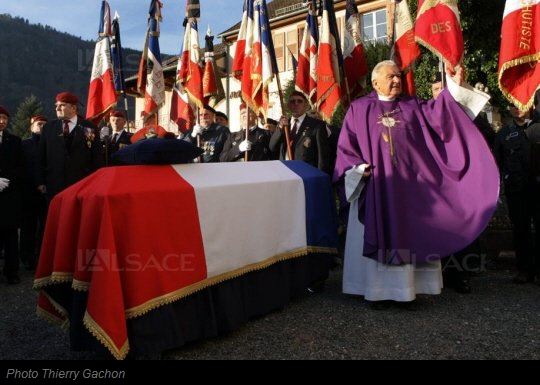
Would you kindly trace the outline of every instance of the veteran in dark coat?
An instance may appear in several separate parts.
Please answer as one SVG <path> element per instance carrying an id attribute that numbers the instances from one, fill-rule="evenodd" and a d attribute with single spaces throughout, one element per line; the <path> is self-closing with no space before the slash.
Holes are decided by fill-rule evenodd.
<path id="1" fill-rule="evenodd" d="M 268 131 L 257 126 L 257 115 L 252 111 L 247 109 L 246 105 L 242 103 L 240 111 L 240 121 L 241 131 L 230 133 L 220 157 L 221 162 L 229 162 L 244 161 L 246 150 L 248 154 L 248 161 L 265 161 L 271 159 L 271 153 L 269 148 L 270 134 Z M 249 132 L 247 140 L 245 126 L 249 127 L 248 132 Z"/>
<path id="2" fill-rule="evenodd" d="M 18 241 L 18 228 L 20 225 L 21 210 L 20 191 L 20 185 L 24 172 L 24 165 L 20 138 L 11 134 L 6 130 L 9 120 L 10 114 L 4 107 L 0 106 L 0 253 L 3 249 L 5 261 L 3 272 L 9 284 L 16 284 L 20 282 L 18 275 L 19 264 Z"/>
<path id="3" fill-rule="evenodd" d="M 119 110 L 115 110 L 111 112 L 109 120 L 109 125 L 108 129 L 110 134 L 103 137 L 103 146 L 105 154 L 105 160 L 107 165 L 111 164 L 110 160 L 112 155 L 121 149 L 131 144 L 131 139 L 133 135 L 126 130 L 126 124 L 127 122 L 125 113 Z"/>
<path id="4" fill-rule="evenodd" d="M 220 156 L 223 150 L 225 144 L 230 134 L 229 129 L 221 126 L 215 123 L 215 117 L 216 111 L 209 106 L 204 106 L 204 108 L 199 111 L 199 118 L 200 124 L 196 126 L 184 135 L 183 140 L 187 141 L 201 148 L 204 152 L 201 158 L 202 163 L 213 163 L 220 162 Z"/>
<path id="5" fill-rule="evenodd" d="M 25 173 L 22 185 L 22 197 L 23 201 L 22 212 L 22 219 L 20 235 L 20 245 L 21 261 L 26 264 L 28 270 L 34 270 L 39 252 L 45 223 L 46 213 L 46 203 L 45 196 L 39 192 L 37 186 L 35 178 L 36 172 L 38 152 L 42 129 L 48 120 L 45 116 L 39 115 L 31 118 L 30 123 L 31 137 L 22 141 L 22 148 L 25 166 Z"/>
<path id="6" fill-rule="evenodd" d="M 38 153 L 38 163 L 36 179 L 40 191 L 45 194 L 49 200 L 66 188 L 74 184 L 92 173 L 104 164 L 99 139 L 99 132 L 94 124 L 78 116 L 78 98 L 72 94 L 65 92 L 58 95 L 56 99 L 56 109 L 57 119 L 44 126 Z"/>
<path id="7" fill-rule="evenodd" d="M 271 138 L 269 146 L 271 151 L 281 160 L 288 160 L 287 149 L 285 138 L 284 129 L 289 129 L 290 135 L 291 147 L 293 160 L 301 160 L 331 175 L 333 170 L 333 158 L 329 141 L 330 133 L 325 122 L 306 115 L 309 108 L 309 104 L 305 96 L 299 92 L 293 92 L 289 98 L 288 105 L 292 113 L 292 117 L 290 120 L 282 118 L 280 122 L 280 126 L 274 133 Z"/>
<path id="8" fill-rule="evenodd" d="M 512 106 L 510 110 L 514 121 L 502 129 L 497 135 L 494 147 L 494 154 L 500 169 L 510 218 L 513 226 L 513 235 L 518 273 L 514 278 L 514 283 L 521 284 L 534 281 L 536 276 L 540 276 L 540 218 L 540 159 L 540 124 L 528 120 L 531 116 L 530 111 L 521 111 Z M 531 223 L 535 225 L 535 242 L 533 242 Z"/>

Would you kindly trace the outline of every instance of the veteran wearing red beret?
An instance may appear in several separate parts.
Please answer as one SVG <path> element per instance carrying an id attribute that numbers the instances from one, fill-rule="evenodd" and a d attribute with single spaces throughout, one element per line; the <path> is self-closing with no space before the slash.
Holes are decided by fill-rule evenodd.
<path id="1" fill-rule="evenodd" d="M 119 150 L 131 144 L 131 139 L 133 134 L 129 133 L 126 129 L 126 125 L 127 121 L 125 112 L 121 110 L 113 110 L 110 114 L 109 121 L 109 125 L 111 129 L 111 134 L 105 137 L 104 141 L 104 145 L 107 151 L 106 153 L 107 163 L 111 156 L 112 155 Z"/>
<path id="2" fill-rule="evenodd" d="M 84 119 L 78 114 L 79 100 L 77 96 L 69 92 L 62 92 L 57 95 L 55 106 L 57 119 L 44 125 L 38 153 L 38 163 L 36 179 L 41 193 L 46 194 L 49 200 L 59 192 L 86 177 L 103 165 L 103 158 L 99 138 L 99 132 L 94 124 Z"/>

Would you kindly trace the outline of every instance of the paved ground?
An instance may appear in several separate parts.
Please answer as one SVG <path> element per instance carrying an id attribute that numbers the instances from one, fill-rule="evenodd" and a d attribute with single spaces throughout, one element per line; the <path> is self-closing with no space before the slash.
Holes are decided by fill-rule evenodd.
<path id="1" fill-rule="evenodd" d="M 182 349 L 164 354 L 165 359 L 540 359 L 540 287 L 532 284 L 518 286 L 511 284 L 512 260 L 501 257 L 491 269 L 472 279 L 474 293 L 466 296 L 457 294 L 448 288 L 440 297 L 420 297 L 413 309 L 393 308 L 380 311 L 373 310 L 358 298 L 345 296 L 340 293 L 341 270 L 333 271 L 324 293 L 298 299 L 284 310 L 253 321 L 236 332 L 226 336 L 190 345 Z M 12 287 L 0 282 L 0 312 L 1 316 L 0 339 L 0 359 L 78 359 L 93 358 L 92 354 L 74 354 L 69 351 L 69 341 L 65 333 L 35 316 L 36 294 L 31 290 L 32 276 L 25 272 L 22 285 Z"/>

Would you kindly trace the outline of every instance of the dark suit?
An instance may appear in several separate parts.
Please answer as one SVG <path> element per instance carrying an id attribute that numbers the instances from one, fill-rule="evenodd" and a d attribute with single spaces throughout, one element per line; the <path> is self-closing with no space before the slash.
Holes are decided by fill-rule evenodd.
<path id="1" fill-rule="evenodd" d="M 306 116 L 303 121 L 298 131 L 297 135 L 291 134 L 292 149 L 295 160 L 301 160 L 331 175 L 333 170 L 332 165 L 332 158 L 328 135 L 325 122 Z M 270 149 L 280 160 L 284 160 L 286 155 L 286 147 L 283 133 L 281 129 L 277 129 L 272 136 L 269 145 Z"/>
<path id="2" fill-rule="evenodd" d="M 21 143 L 21 139 L 4 130 L 2 141 L 0 145 L 0 178 L 8 179 L 10 182 L 9 186 L 0 193 L 0 252 L 3 248 L 5 257 L 4 274 L 8 278 L 17 276 L 19 264 L 18 247 L 18 237 L 17 230 L 20 225 L 21 209 L 21 202 L 20 198 L 21 194 L 20 187 L 24 172 L 24 164 Z"/>
<path id="3" fill-rule="evenodd" d="M 230 132 L 228 128 L 220 126 L 214 123 L 211 126 L 204 130 L 200 136 L 200 143 L 197 143 L 197 138 L 193 138 L 191 134 L 193 130 L 188 131 L 182 139 L 195 145 L 199 145 L 203 149 L 202 162 L 205 163 L 215 163 L 220 161 L 220 157 Z"/>
<path id="4" fill-rule="evenodd" d="M 103 160 L 99 140 L 99 133 L 95 125 L 79 117 L 76 126 L 68 136 L 64 139 L 63 130 L 63 121 L 57 120 L 48 123 L 43 127 L 38 154 L 38 164 L 36 178 L 38 185 L 46 185 L 48 198 L 51 199 L 58 193 L 89 175 L 103 165 Z M 93 138 L 89 138 L 87 135 L 93 133 Z"/>
<path id="5" fill-rule="evenodd" d="M 40 135 L 32 134 L 32 137 L 23 141 L 22 144 L 25 166 L 25 173 L 22 186 L 22 195 L 23 199 L 21 231 L 20 234 L 20 246 L 21 260 L 26 263 L 28 267 L 32 268 L 35 266 L 40 248 L 45 223 L 46 211 L 46 204 L 45 197 L 37 191 L 37 185 L 35 179 L 39 146 Z"/>
<path id="6" fill-rule="evenodd" d="M 540 171 L 535 170 L 533 159 L 539 155 L 534 152 L 540 150 L 540 146 L 535 147 L 534 131 L 540 131 L 540 125 L 536 124 L 520 126 L 514 122 L 497 133 L 494 148 L 494 154 L 500 169 L 505 191 L 510 220 L 513 226 L 514 243 L 518 268 L 521 273 L 528 274 L 530 279 L 540 272 L 540 231 L 536 230 L 535 247 L 533 249 L 531 222 L 533 222 L 536 229 L 540 229 L 540 205 L 538 197 L 540 192 L 540 180 L 537 175 Z"/>
<path id="7" fill-rule="evenodd" d="M 105 152 L 105 157 L 107 165 L 111 165 L 110 159 L 112 155 L 121 149 L 127 146 L 132 144 L 131 139 L 133 135 L 125 130 L 124 129 L 119 136 L 115 138 L 115 132 L 110 137 L 106 137 L 103 143 L 103 147 Z"/>
<path id="8" fill-rule="evenodd" d="M 270 160 L 271 155 L 269 150 L 270 132 L 258 127 L 249 131 L 249 140 L 252 144 L 252 148 L 248 153 L 248 161 L 263 161 Z M 232 162 L 244 160 L 245 154 L 239 150 L 239 144 L 245 140 L 245 129 L 238 132 L 231 133 L 226 141 L 220 157 L 220 162 Z"/>

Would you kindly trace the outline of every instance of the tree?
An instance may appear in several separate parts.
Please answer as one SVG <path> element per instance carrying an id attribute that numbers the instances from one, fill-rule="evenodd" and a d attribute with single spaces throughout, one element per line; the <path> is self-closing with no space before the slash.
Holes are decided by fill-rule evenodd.
<path id="1" fill-rule="evenodd" d="M 42 114 L 43 110 L 43 106 L 41 102 L 33 94 L 26 98 L 19 106 L 16 113 L 12 123 L 12 132 L 16 135 L 24 139 L 30 136 L 31 134 L 29 130 L 31 116 L 32 117 L 36 115 Z"/>

